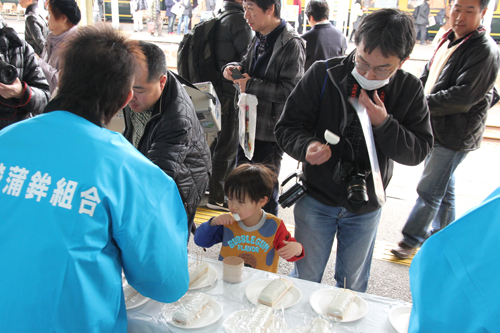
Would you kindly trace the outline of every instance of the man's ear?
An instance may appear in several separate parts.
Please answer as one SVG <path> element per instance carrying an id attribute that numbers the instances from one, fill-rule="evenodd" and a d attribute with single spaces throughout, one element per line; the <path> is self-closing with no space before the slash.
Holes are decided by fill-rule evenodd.
<path id="1" fill-rule="evenodd" d="M 166 75 L 162 75 L 160 79 L 160 87 L 162 91 L 163 91 L 163 90 L 165 86 L 167 81 L 167 77 Z"/>
<path id="2" fill-rule="evenodd" d="M 119 109 L 121 109 L 125 108 L 133 97 L 133 91 L 131 88 L 127 96 L 125 104 Z"/>

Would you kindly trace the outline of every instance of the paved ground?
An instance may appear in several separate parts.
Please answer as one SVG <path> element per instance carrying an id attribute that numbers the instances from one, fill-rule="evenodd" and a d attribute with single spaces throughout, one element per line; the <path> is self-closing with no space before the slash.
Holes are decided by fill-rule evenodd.
<path id="1" fill-rule="evenodd" d="M 499 158 L 500 145 L 489 142 L 483 142 L 482 147 L 468 156 L 456 171 L 457 205 L 457 212 L 459 216 L 479 203 L 500 184 L 500 174 L 497 170 L 497 165 Z M 409 167 L 396 164 L 393 178 L 387 190 L 387 202 L 383 209 L 382 217 L 377 236 L 377 242 L 397 243 L 401 236 L 400 232 L 416 198 L 415 189 L 424 165 Z M 368 293 L 411 302 L 411 296 L 409 286 L 408 266 L 388 262 L 380 260 L 373 261 Z M 183 36 L 153 37 L 149 34 L 143 32 L 133 33 L 131 24 L 123 24 L 122 29 L 134 38 L 159 43 L 166 52 L 169 66 L 175 64 L 177 44 Z M 424 46 L 416 45 L 409 61 L 404 64 L 404 69 L 418 76 L 426 62 L 433 55 L 433 49 L 431 45 Z M 325 272 L 323 283 L 328 284 L 334 284 L 335 253 L 333 252 Z M 291 157 L 285 156 L 282 167 L 281 180 L 296 169 L 297 164 Z M 280 211 L 279 216 L 288 224 L 293 225 L 294 221 L 292 207 Z M 489 124 L 500 124 L 500 108 L 493 108 L 489 113 Z M 14 18 L 7 18 L 7 22 L 20 33 L 24 34 L 24 20 L 18 21 Z M 292 265 L 281 261 L 279 271 L 284 274 L 290 273 Z M 219 248 L 215 246 L 207 251 L 206 257 L 217 258 Z M 192 242 L 189 247 L 192 253 L 200 250 Z M 355 45 L 349 44 L 349 50 L 353 49 Z"/>

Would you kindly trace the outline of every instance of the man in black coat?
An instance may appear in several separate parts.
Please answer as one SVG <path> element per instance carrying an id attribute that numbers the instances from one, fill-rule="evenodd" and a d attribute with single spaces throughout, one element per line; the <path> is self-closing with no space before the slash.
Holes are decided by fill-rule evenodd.
<path id="1" fill-rule="evenodd" d="M 454 172 L 469 152 L 479 148 L 485 128 L 487 112 L 491 104 L 494 85 L 500 65 L 500 59 L 497 45 L 480 24 L 487 10 L 488 0 L 455 0 L 451 10 L 452 30 L 444 36 L 434 56 L 425 67 L 421 77 L 429 107 L 435 143 L 434 148 L 426 159 L 424 170 L 417 187 L 418 198 L 403 229 L 403 239 L 391 252 L 401 259 L 407 258 L 413 254 L 418 246 L 422 244 L 427 237 L 442 229 L 455 220 L 455 183 Z M 427 230 L 432 221 L 432 230 Z"/>
<path id="2" fill-rule="evenodd" d="M 221 76 L 219 82 L 213 82 L 221 105 L 221 118 L 222 128 L 212 146 L 213 150 L 212 160 L 213 166 L 213 170 L 209 185 L 210 192 L 208 199 L 207 207 L 213 209 L 228 211 L 227 202 L 224 197 L 224 193 L 223 189 L 225 180 L 228 174 L 235 168 L 236 162 L 236 155 L 239 142 L 238 132 L 239 128 L 238 117 L 238 110 L 235 106 L 235 88 L 232 83 Z M 228 63 L 241 61 L 254 34 L 244 19 L 244 12 L 241 0 L 230 1 L 224 1 L 222 12 L 218 15 L 223 15 L 217 28 L 216 41 L 215 48 L 218 67 L 220 69 Z"/>
<path id="3" fill-rule="evenodd" d="M 211 169 L 210 151 L 190 97 L 177 79 L 168 71 L 164 52 L 154 44 L 140 41 L 140 45 L 145 55 L 148 66 L 137 71 L 133 88 L 134 94 L 133 98 L 124 110 L 125 125 L 124 136 L 143 154 L 162 169 L 176 182 L 185 207 L 188 219 L 188 230 L 192 229 L 196 209 L 204 194 L 207 187 Z M 141 170 L 137 170 L 139 182 Z"/>
<path id="4" fill-rule="evenodd" d="M 18 35 L 13 28 L 7 26 L 5 22 L 0 17 L 0 53 L 2 61 L 6 61 L 3 66 L 9 65 L 13 66 L 16 72 L 15 78 L 12 83 L 7 84 L 0 82 L 0 129 L 18 121 L 28 118 L 32 115 L 40 114 L 47 104 L 50 98 L 49 86 L 44 74 L 37 61 L 36 55 L 31 47 L 24 40 L 20 39 Z"/>
<path id="5" fill-rule="evenodd" d="M 329 8 L 328 3 L 324 0 L 318 1 L 309 1 L 305 11 L 312 29 L 301 36 L 307 42 L 306 47 L 306 55 L 305 70 L 307 71 L 314 62 L 320 60 L 325 60 L 330 58 L 344 55 L 347 48 L 347 45 L 345 37 L 339 29 L 333 26 L 328 19 L 329 15 Z"/>

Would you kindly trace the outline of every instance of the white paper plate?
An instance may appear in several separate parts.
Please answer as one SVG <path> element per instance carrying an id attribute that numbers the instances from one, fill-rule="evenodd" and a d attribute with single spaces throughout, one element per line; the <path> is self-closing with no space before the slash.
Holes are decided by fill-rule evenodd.
<path id="1" fill-rule="evenodd" d="M 246 317 L 251 315 L 252 310 L 241 310 L 232 313 L 225 321 L 223 325 L 226 333 L 239 333 L 243 332 L 242 327 L 242 321 L 246 322 L 249 320 Z M 270 323 L 265 332 L 260 333 L 271 333 L 286 332 L 286 325 L 283 319 L 279 317 L 274 315 Z"/>
<path id="2" fill-rule="evenodd" d="M 209 308 L 203 311 L 200 317 L 192 323 L 188 325 L 183 325 L 176 323 L 171 320 L 168 322 L 173 326 L 185 329 L 195 329 L 204 327 L 210 325 L 214 323 L 221 317 L 223 313 L 223 309 L 220 303 L 212 299 L 209 302 Z"/>
<path id="3" fill-rule="evenodd" d="M 310 304 L 315 311 L 322 316 L 326 316 L 327 311 L 328 307 L 333 299 L 336 289 L 321 289 L 314 292 L 311 296 L 310 300 Z M 344 318 L 341 322 L 351 322 L 360 319 L 365 316 L 369 309 L 368 303 L 363 299 L 356 295 L 356 296 L 347 313 Z"/>
<path id="4" fill-rule="evenodd" d="M 194 290 L 203 288 L 212 285 L 217 279 L 217 273 L 213 267 L 209 266 L 208 265 L 208 270 L 206 274 L 205 274 L 191 285 L 188 290 Z"/>
<path id="5" fill-rule="evenodd" d="M 246 296 L 249 301 L 253 304 L 258 305 L 258 299 L 261 292 L 267 285 L 273 281 L 273 279 L 263 279 L 254 281 L 249 284 L 246 289 Z M 284 308 L 288 308 L 296 304 L 301 300 L 302 294 L 300 290 L 296 287 L 293 284 L 290 289 L 283 296 L 272 308 L 281 308 L 282 305 Z"/>
<path id="6" fill-rule="evenodd" d="M 389 318 L 390 322 L 394 328 L 398 333 L 407 333 L 408 329 L 411 311 L 412 307 L 410 306 L 400 306 L 394 308 L 390 311 Z"/>

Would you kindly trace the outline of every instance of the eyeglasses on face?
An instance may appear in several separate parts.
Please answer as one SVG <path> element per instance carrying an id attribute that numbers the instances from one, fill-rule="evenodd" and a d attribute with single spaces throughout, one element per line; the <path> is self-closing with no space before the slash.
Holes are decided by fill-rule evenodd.
<path id="1" fill-rule="evenodd" d="M 355 61 L 354 63 L 356 68 L 357 68 L 362 71 L 366 72 L 372 69 L 375 75 L 382 77 L 387 77 L 391 75 L 394 71 L 395 70 L 391 71 L 377 67 L 373 68 L 366 64 L 366 63 Z"/>

